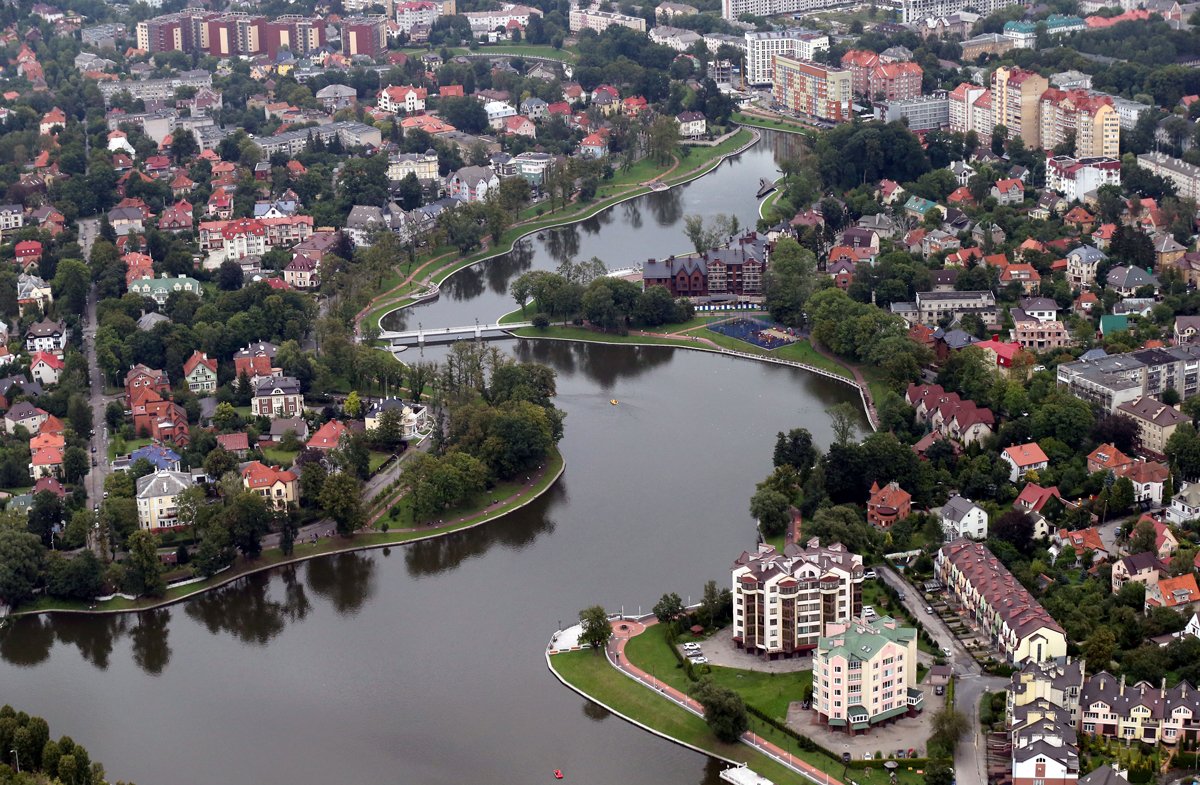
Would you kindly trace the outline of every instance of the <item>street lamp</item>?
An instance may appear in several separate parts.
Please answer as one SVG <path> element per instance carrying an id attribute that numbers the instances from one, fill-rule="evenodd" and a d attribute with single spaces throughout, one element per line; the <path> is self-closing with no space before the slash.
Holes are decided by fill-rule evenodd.
<path id="1" fill-rule="evenodd" d="M 20 773 L 19 756 L 17 749 L 13 748 L 11 751 L 15 758 L 16 768 L 16 773 L 18 774 Z"/>

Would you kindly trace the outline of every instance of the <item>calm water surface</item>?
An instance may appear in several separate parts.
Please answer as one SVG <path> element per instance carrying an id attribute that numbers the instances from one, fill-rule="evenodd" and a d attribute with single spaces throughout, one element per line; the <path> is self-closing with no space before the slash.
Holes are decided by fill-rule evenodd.
<path id="1" fill-rule="evenodd" d="M 823 445 L 832 437 L 823 409 L 840 400 L 855 400 L 852 389 L 792 369 L 673 349 L 510 341 L 502 346 L 520 359 L 547 363 L 559 371 L 559 404 L 568 414 L 563 450 L 568 468 L 559 484 L 540 500 L 492 525 L 411 547 L 326 558 L 251 578 L 184 604 L 136 616 L 22 620 L 0 634 L 0 700 L 47 718 L 56 734 L 70 734 L 107 765 L 111 778 L 168 785 L 350 783 L 526 783 L 551 781 L 557 767 L 574 783 L 716 785 L 717 764 L 626 724 L 559 685 L 546 670 L 541 652 L 551 632 L 588 604 L 645 612 L 666 590 L 697 598 L 706 579 L 724 580 L 731 561 L 754 541 L 747 505 L 755 483 L 769 471 L 772 439 L 777 430 L 806 425 Z M 740 205 L 771 159 L 754 151 L 737 193 Z M 445 298 L 436 305 L 482 303 L 493 318 L 503 297 L 489 284 L 474 300 Z M 633 230 L 619 211 L 602 234 L 615 244 Z M 681 191 L 685 202 L 711 199 L 717 213 L 725 196 L 697 194 L 707 180 Z"/>

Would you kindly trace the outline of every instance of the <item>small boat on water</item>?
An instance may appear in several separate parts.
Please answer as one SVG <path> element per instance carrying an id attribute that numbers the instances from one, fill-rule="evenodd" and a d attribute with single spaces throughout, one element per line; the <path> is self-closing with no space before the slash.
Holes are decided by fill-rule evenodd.
<path id="1" fill-rule="evenodd" d="M 554 775 L 555 779 L 561 780 L 565 777 L 560 769 L 554 770 Z"/>
<path id="2" fill-rule="evenodd" d="M 610 405 L 615 406 L 619 405 L 619 401 L 616 399 L 610 399 Z"/>

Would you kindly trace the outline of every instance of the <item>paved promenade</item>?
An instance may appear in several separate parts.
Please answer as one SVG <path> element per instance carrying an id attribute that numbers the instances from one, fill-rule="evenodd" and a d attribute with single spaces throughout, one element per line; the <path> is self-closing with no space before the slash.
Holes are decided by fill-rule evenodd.
<path id="1" fill-rule="evenodd" d="M 606 650 L 606 656 L 612 665 L 634 680 L 658 692 L 678 705 L 698 716 L 704 717 L 704 709 L 700 703 L 677 689 L 655 678 L 643 670 L 629 663 L 624 653 L 628 640 L 645 631 L 648 627 L 658 623 L 655 617 L 651 616 L 638 620 L 614 620 L 613 625 L 614 635 Z M 842 781 L 832 777 L 760 736 L 748 731 L 741 738 L 742 742 L 802 775 L 811 781 L 820 785 L 833 785 Z"/>

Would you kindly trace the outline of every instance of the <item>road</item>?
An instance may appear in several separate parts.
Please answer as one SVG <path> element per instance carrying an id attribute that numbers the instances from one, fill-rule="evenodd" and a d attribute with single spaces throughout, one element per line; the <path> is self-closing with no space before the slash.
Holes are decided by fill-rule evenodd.
<path id="1" fill-rule="evenodd" d="M 90 254 L 92 246 L 98 236 L 99 228 L 99 218 L 86 218 L 77 220 L 78 234 L 78 243 L 82 249 L 85 260 L 90 260 Z"/>
<path id="2" fill-rule="evenodd" d="M 883 566 L 875 568 L 881 579 L 901 594 L 903 604 L 912 616 L 919 621 L 939 647 L 951 652 L 950 660 L 955 679 L 955 708 L 969 719 L 969 736 L 959 741 L 955 756 L 956 781 L 962 785 L 986 785 L 986 744 L 980 729 L 978 712 L 980 699 L 985 692 L 1004 691 L 1010 683 L 1008 679 L 987 675 L 941 617 L 931 611 L 927 611 L 922 593 L 889 567 Z"/>
<path id="3" fill-rule="evenodd" d="M 94 287 L 88 297 L 86 319 L 82 339 L 89 370 L 89 405 L 92 412 L 93 432 L 90 442 L 91 456 L 93 464 L 84 480 L 88 496 L 93 504 L 99 504 L 103 494 L 105 478 L 111 469 L 107 459 L 109 435 L 105 419 L 105 409 L 109 401 L 114 400 L 116 396 L 105 396 L 103 381 L 97 361 L 95 346 L 95 336 L 97 328 L 97 309 L 96 294 Z M 99 543 L 93 537 L 92 548 L 99 551 Z"/>

